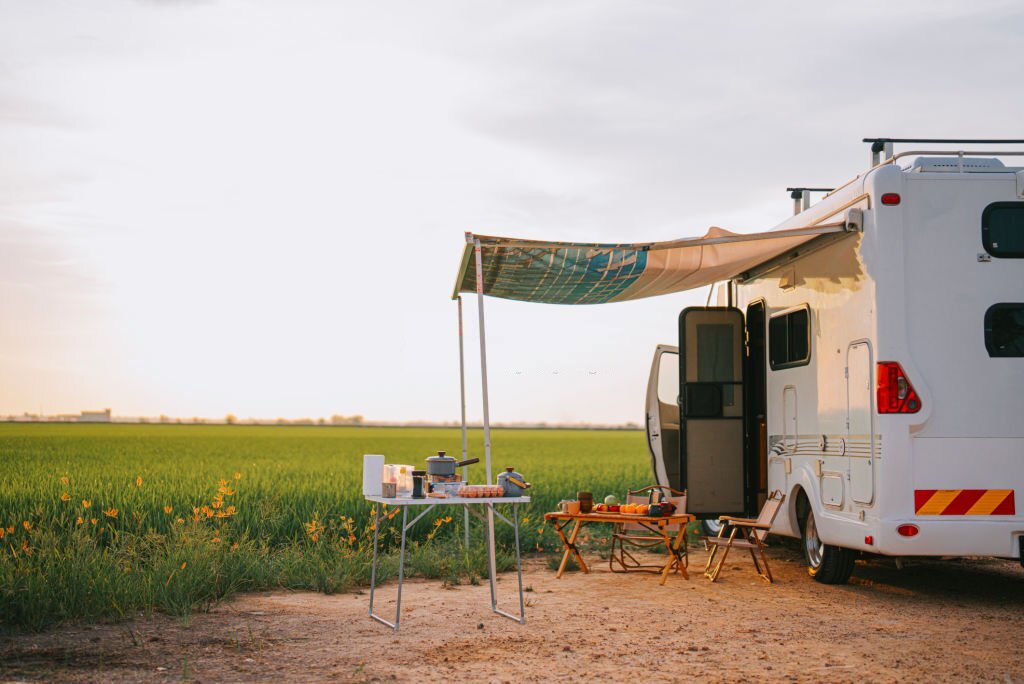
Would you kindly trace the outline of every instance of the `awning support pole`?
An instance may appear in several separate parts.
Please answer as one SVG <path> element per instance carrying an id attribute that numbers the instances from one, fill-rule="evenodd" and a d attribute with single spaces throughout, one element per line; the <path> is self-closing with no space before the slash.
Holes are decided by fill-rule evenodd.
<path id="1" fill-rule="evenodd" d="M 479 239 L 474 239 L 474 245 L 476 272 L 476 287 L 478 306 L 482 394 L 483 402 L 483 422 L 486 475 L 486 484 L 492 484 L 491 452 L 486 354 L 486 339 L 485 335 L 482 248 Z M 487 505 L 487 534 L 489 573 L 491 580 L 491 589 L 492 609 L 496 608 L 496 597 L 494 584 L 496 575 L 496 561 L 493 505 Z"/>
<path id="2" fill-rule="evenodd" d="M 462 298 L 457 296 L 458 322 L 459 364 L 460 378 L 461 420 L 462 461 L 468 459 L 467 438 L 466 401 L 465 382 L 464 341 Z M 469 506 L 464 508 L 464 524 L 465 546 L 467 552 L 469 547 Z M 468 466 L 463 466 L 462 478 L 464 482 L 468 482 Z"/>
<path id="3" fill-rule="evenodd" d="M 484 449 L 485 455 L 486 483 L 492 485 L 491 446 L 489 416 L 489 398 L 487 372 L 486 341 L 484 315 L 482 250 L 480 240 L 474 239 L 476 271 L 476 287 L 478 306 L 479 329 L 483 410 Z"/>

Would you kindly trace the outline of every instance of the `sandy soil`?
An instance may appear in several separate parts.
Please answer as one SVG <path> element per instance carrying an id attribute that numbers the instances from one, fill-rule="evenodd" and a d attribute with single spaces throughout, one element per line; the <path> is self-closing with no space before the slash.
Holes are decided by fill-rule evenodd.
<path id="1" fill-rule="evenodd" d="M 899 571 L 890 559 L 858 563 L 853 583 L 842 587 L 821 586 L 807 578 L 796 550 L 775 548 L 771 555 L 778 582 L 770 587 L 756 578 L 748 557 L 736 556 L 714 585 L 700 576 L 704 551 L 691 551 L 691 581 L 674 574 L 663 587 L 652 574 L 615 575 L 597 561 L 591 574 L 568 573 L 559 581 L 541 558 L 527 562 L 527 625 L 521 625 L 489 613 L 488 584 L 447 589 L 436 581 L 409 580 L 403 593 L 402 629 L 398 635 L 367 617 L 368 596 L 280 592 L 239 596 L 207 614 L 194 615 L 188 624 L 163 616 L 140 617 L 118 625 L 73 625 L 43 634 L 0 639 L 0 677 L 10 680 L 37 679 L 72 681 L 383 681 L 446 680 L 510 682 L 590 679 L 595 680 L 725 681 L 762 680 L 811 681 L 1024 681 L 1024 571 L 1015 563 L 995 560 L 917 561 Z M 515 574 L 505 574 L 498 583 L 502 606 L 514 610 Z M 377 596 L 381 611 L 394 610 L 395 584 L 389 582 Z"/>

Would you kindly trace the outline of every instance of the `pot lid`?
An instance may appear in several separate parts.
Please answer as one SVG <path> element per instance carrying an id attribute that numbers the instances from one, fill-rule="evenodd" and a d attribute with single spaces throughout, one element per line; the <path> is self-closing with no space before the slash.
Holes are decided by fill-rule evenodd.
<path id="1" fill-rule="evenodd" d="M 452 456 L 447 456 L 445 450 L 439 450 L 436 456 L 432 456 L 425 459 L 429 462 L 453 461 L 457 460 Z"/>

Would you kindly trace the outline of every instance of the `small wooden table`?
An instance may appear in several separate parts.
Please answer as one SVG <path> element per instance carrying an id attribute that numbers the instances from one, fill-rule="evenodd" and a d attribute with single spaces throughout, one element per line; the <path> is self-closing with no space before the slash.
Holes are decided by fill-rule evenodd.
<path id="1" fill-rule="evenodd" d="M 590 572 L 576 545 L 576 540 L 580 530 L 588 523 L 639 524 L 663 538 L 665 544 L 667 557 L 661 573 L 660 585 L 664 585 L 675 563 L 680 573 L 688 580 L 689 576 L 679 553 L 679 549 L 686 536 L 686 524 L 695 520 L 695 516 L 684 513 L 678 513 L 668 516 L 653 517 L 642 515 L 602 512 L 580 513 L 576 514 L 553 512 L 545 514 L 545 520 L 551 522 L 563 543 L 565 551 L 555 578 L 561 578 L 571 553 L 585 574 Z M 672 540 L 666 528 L 672 525 L 679 525 L 679 530 Z M 567 536 L 564 530 L 572 524 L 572 528 Z"/>

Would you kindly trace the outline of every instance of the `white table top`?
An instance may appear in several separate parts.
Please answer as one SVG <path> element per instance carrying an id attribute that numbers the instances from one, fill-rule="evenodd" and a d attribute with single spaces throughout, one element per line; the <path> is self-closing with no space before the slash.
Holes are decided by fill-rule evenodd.
<path id="1" fill-rule="evenodd" d="M 381 496 L 364 496 L 367 501 L 396 506 L 423 505 L 450 505 L 502 503 L 528 503 L 532 500 L 530 496 L 510 497 L 458 497 L 438 498 L 428 497 L 420 499 L 405 497 L 385 498 Z"/>

